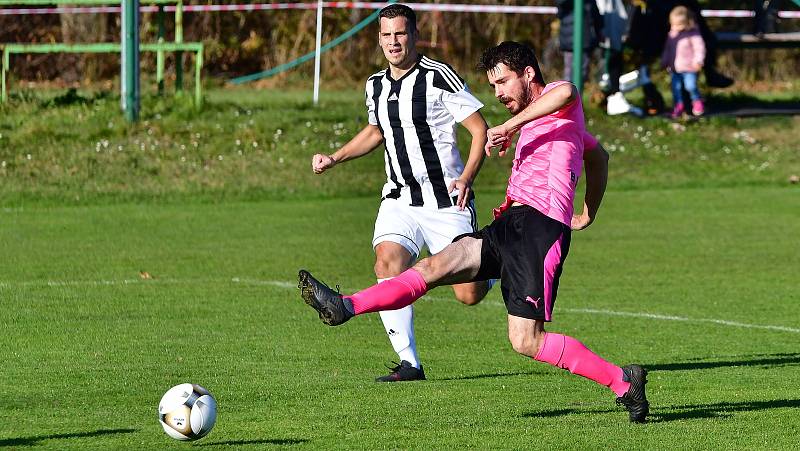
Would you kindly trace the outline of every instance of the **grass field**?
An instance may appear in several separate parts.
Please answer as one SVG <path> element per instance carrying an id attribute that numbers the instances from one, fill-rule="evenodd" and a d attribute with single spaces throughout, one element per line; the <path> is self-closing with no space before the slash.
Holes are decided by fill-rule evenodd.
<path id="1" fill-rule="evenodd" d="M 357 319 L 338 329 L 325 327 L 299 298 L 295 284 L 296 269 L 305 266 L 350 291 L 371 283 L 370 229 L 376 203 L 374 197 L 288 202 L 234 202 L 222 204 L 120 205 L 9 208 L 2 211 L 0 281 L 0 357 L 4 363 L 0 381 L 0 447 L 167 449 L 188 447 L 165 437 L 155 418 L 160 394 L 174 384 L 190 380 L 210 388 L 220 405 L 218 426 L 198 444 L 209 449 L 240 445 L 262 447 L 455 449 L 460 448 L 673 448 L 716 449 L 793 448 L 800 433 L 800 351 L 800 327 L 796 271 L 800 264 L 795 189 L 760 188 L 610 192 L 598 223 L 574 237 L 551 330 L 572 334 L 616 363 L 640 362 L 650 368 L 651 424 L 629 425 L 626 413 L 613 405 L 613 394 L 597 385 L 514 354 L 505 338 L 505 312 L 497 289 L 478 307 L 458 305 L 447 290 L 439 289 L 417 305 L 419 343 L 429 382 L 385 386 L 372 382 L 392 353 L 376 315 Z M 480 203 L 484 212 L 500 195 L 488 195 Z M 154 278 L 141 279 L 140 270 Z"/>
<path id="2" fill-rule="evenodd" d="M 56 95 L 21 96 L 0 108 L 0 438 L 3 449 L 215 449 L 219 448 L 398 449 L 796 449 L 800 432 L 800 329 L 798 187 L 786 181 L 800 170 L 793 130 L 800 126 L 800 118 L 710 118 L 676 127 L 668 120 L 611 119 L 589 107 L 588 121 L 612 153 L 610 187 L 595 225 L 574 235 L 550 329 L 574 336 L 616 364 L 640 363 L 649 369 L 650 424 L 632 426 L 608 389 L 513 353 L 506 337 L 506 313 L 497 288 L 478 307 L 460 306 L 447 289 L 437 289 L 417 304 L 418 343 L 428 382 L 385 385 L 372 382 L 394 356 L 377 315 L 360 316 L 341 328 L 324 327 L 298 296 L 296 272 L 305 267 L 348 293 L 373 283 L 370 241 L 382 176 L 380 155 L 373 155 L 318 178 L 308 171 L 309 156 L 347 138 L 364 120 L 361 92 L 327 93 L 322 109 L 312 109 L 302 93 L 210 91 L 206 111 L 199 113 L 177 101 L 149 99 L 139 126 L 125 127 L 114 98 L 91 92 L 65 103 Z M 219 422 L 209 436 L 194 444 L 176 443 L 163 433 L 155 415 L 162 392 L 183 381 L 205 385 L 219 400 Z M 490 160 L 475 184 L 483 224 L 501 198 L 510 160 Z M 489 121 L 496 124 L 505 115 L 485 97 Z"/>
<path id="3" fill-rule="evenodd" d="M 332 152 L 364 126 L 366 120 L 363 93 L 355 90 L 323 93 L 319 108 L 312 107 L 309 91 L 210 90 L 203 111 L 195 111 L 189 99 L 144 98 L 141 123 L 129 128 L 119 110 L 118 99 L 103 91 L 66 94 L 62 91 L 22 92 L 9 105 L 0 105 L 0 204 L 19 205 L 29 200 L 48 200 L 55 205 L 126 201 L 182 201 L 201 198 L 210 201 L 277 199 L 341 196 L 374 196 L 385 179 L 380 151 L 349 164 L 347 171 L 335 171 L 325 177 L 316 177 L 308 170 L 310 157 L 314 152 Z M 800 116 L 778 116 L 750 118 L 714 117 L 682 124 L 666 120 L 608 116 L 590 104 L 586 116 L 589 129 L 601 139 L 613 157 L 610 173 L 613 189 L 708 187 L 754 185 L 785 185 L 791 176 L 800 176 L 800 160 L 793 131 L 800 128 Z M 478 182 L 483 189 L 504 190 L 511 158 L 486 160 Z M 491 124 L 497 124 L 509 117 L 504 109 L 490 94 L 484 85 L 473 87 L 487 107 L 482 110 Z M 760 96 L 766 99 L 800 100 L 800 86 Z M 749 96 L 718 94 L 714 102 L 748 101 Z"/>

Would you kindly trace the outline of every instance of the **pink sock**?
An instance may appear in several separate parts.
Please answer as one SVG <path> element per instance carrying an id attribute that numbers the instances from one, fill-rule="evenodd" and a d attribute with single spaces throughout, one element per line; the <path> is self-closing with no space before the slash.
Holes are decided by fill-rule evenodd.
<path id="1" fill-rule="evenodd" d="M 386 310 L 396 310 L 411 304 L 427 292 L 427 284 L 420 273 L 412 268 L 391 279 L 387 280 L 347 297 L 352 303 L 356 315 L 364 313 Z"/>
<path id="2" fill-rule="evenodd" d="M 623 381 L 623 372 L 621 368 L 608 362 L 590 350 L 578 340 L 568 336 L 552 333 L 545 333 L 542 345 L 535 359 L 569 371 L 574 374 L 585 377 L 608 387 L 618 396 L 625 395 L 631 383 Z"/>

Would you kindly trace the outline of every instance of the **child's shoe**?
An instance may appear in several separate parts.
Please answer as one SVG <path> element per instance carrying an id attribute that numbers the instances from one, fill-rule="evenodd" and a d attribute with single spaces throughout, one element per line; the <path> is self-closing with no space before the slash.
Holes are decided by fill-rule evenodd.
<path id="1" fill-rule="evenodd" d="M 683 115 L 684 111 L 684 104 L 681 102 L 677 102 L 679 103 L 676 103 L 671 114 L 672 119 L 677 119 L 681 117 Z"/>
<path id="2" fill-rule="evenodd" d="M 701 116 L 703 115 L 705 111 L 703 102 L 700 98 L 696 100 L 692 101 L 692 114 L 695 116 Z"/>

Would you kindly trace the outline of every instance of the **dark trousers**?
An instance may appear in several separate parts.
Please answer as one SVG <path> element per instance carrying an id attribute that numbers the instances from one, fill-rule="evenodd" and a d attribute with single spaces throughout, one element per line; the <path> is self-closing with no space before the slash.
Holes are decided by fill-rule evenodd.
<path id="1" fill-rule="evenodd" d="M 777 28 L 778 14 L 781 2 L 781 0 L 754 0 L 753 7 L 755 14 L 753 25 L 754 29 L 754 34 L 774 33 L 777 32 Z"/>

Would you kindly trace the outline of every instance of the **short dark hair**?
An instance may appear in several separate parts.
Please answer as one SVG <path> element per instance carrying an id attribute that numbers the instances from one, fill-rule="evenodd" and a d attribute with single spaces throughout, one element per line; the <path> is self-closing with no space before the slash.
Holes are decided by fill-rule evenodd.
<path id="1" fill-rule="evenodd" d="M 392 19 L 398 17 L 405 17 L 407 21 L 407 29 L 412 32 L 416 30 L 417 26 L 416 16 L 413 10 L 409 7 L 407 5 L 395 3 L 387 6 L 380 10 L 378 18 L 383 18 Z"/>
<path id="2" fill-rule="evenodd" d="M 535 81 L 541 85 L 545 84 L 534 50 L 530 47 L 514 41 L 505 41 L 498 45 L 485 50 L 481 56 L 478 65 L 478 69 L 486 72 L 490 71 L 498 65 L 502 63 L 509 67 L 513 71 L 518 74 L 522 74 L 525 68 L 529 66 L 533 68 L 536 73 L 535 77 Z"/>

